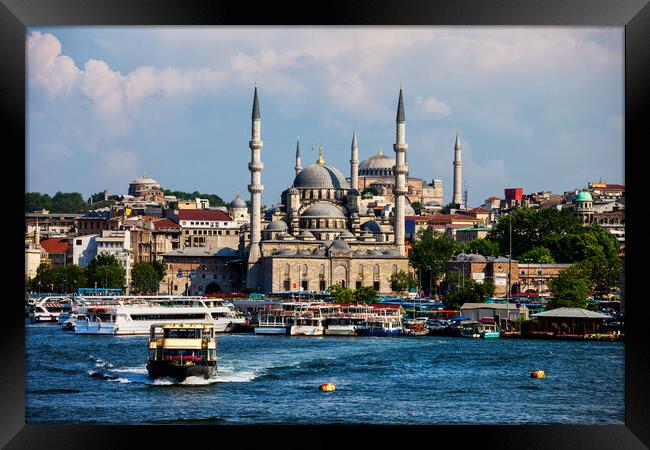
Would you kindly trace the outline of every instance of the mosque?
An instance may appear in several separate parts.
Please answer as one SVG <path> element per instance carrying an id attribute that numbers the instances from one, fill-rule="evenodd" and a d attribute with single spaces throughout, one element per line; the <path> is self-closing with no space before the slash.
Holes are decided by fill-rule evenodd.
<path id="1" fill-rule="evenodd" d="M 318 160 L 302 169 L 299 146 L 296 153 L 295 177 L 290 187 L 282 193 L 281 204 L 261 214 L 262 173 L 263 167 L 261 156 L 263 145 L 261 134 L 261 118 L 257 87 L 255 87 L 252 113 L 252 130 L 250 142 L 251 160 L 248 165 L 252 180 L 248 188 L 251 195 L 251 207 L 249 233 L 242 233 L 240 247 L 246 262 L 246 286 L 257 291 L 274 292 L 322 291 L 334 284 L 353 288 L 371 286 L 381 293 L 391 292 L 390 278 L 393 273 L 410 270 L 405 247 L 405 215 L 408 205 L 406 124 L 402 89 L 400 88 L 396 120 L 395 159 L 380 154 L 359 164 L 356 131 L 352 138 L 349 181 L 341 171 L 325 162 L 321 145 Z M 369 181 L 363 177 L 391 178 L 391 193 L 394 206 L 392 216 L 378 218 L 362 206 L 360 190 Z"/>

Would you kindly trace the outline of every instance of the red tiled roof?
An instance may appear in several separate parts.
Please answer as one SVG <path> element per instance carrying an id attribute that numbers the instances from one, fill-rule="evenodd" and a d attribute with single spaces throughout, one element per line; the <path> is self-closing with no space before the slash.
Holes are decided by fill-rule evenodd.
<path id="1" fill-rule="evenodd" d="M 201 220 L 224 221 L 232 221 L 233 219 L 226 213 L 220 210 L 180 210 L 178 214 L 179 220 Z"/>
<path id="2" fill-rule="evenodd" d="M 490 212 L 490 211 L 484 208 L 480 207 L 478 207 L 465 211 L 468 213 L 482 213 L 486 214 Z"/>
<path id="3" fill-rule="evenodd" d="M 161 219 L 153 221 L 154 227 L 155 229 L 166 228 L 180 228 L 179 224 L 169 219 L 165 218 L 166 219 Z"/>
<path id="4" fill-rule="evenodd" d="M 441 222 L 464 221 L 469 221 L 473 222 L 477 221 L 476 217 L 469 216 L 461 214 L 432 214 L 434 215 L 420 216 L 406 216 L 404 220 L 413 220 L 419 222 Z"/>
<path id="5" fill-rule="evenodd" d="M 67 251 L 69 244 L 67 240 L 63 238 L 52 238 L 48 239 L 42 240 L 40 242 L 41 247 L 49 254 L 65 253 Z"/>

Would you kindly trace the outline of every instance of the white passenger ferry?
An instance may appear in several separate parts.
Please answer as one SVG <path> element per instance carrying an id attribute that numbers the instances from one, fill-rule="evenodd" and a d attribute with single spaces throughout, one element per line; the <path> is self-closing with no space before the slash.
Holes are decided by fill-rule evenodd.
<path id="1" fill-rule="evenodd" d="M 333 306 L 320 303 L 304 302 L 284 302 L 276 307 L 260 313 L 258 317 L 258 323 L 255 329 L 255 334 L 281 334 L 314 336 L 323 335 L 327 311 Z"/>
<path id="2" fill-rule="evenodd" d="M 70 298 L 60 296 L 54 297 L 47 296 L 37 301 L 32 305 L 29 306 L 29 316 L 30 322 L 35 323 L 47 322 L 48 323 L 57 323 L 61 314 L 63 313 L 70 312 L 72 303 Z"/>
<path id="3" fill-rule="evenodd" d="M 337 310 L 328 315 L 325 331 L 325 335 L 353 336 L 357 335 L 359 330 L 365 328 L 369 320 L 374 314 L 374 307 L 367 305 L 341 305 Z"/>
<path id="4" fill-rule="evenodd" d="M 153 324 L 160 324 L 181 322 L 186 323 L 203 323 L 208 322 L 214 324 L 216 332 L 222 332 L 231 331 L 235 326 L 245 324 L 245 318 L 237 314 L 233 305 L 220 299 L 191 296 L 112 296 L 108 297 L 87 297 L 80 299 L 82 305 L 76 309 L 77 317 L 75 328 L 75 334 L 141 335 L 148 335 Z"/>

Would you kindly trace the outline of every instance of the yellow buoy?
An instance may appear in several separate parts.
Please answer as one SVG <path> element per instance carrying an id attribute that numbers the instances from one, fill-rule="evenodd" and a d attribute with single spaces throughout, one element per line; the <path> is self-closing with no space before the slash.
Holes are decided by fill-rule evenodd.
<path id="1" fill-rule="evenodd" d="M 545 372 L 542 370 L 537 370 L 532 372 L 531 371 L 530 376 L 533 378 L 545 378 Z"/>
<path id="2" fill-rule="evenodd" d="M 335 385 L 332 383 L 324 383 L 319 386 L 319 389 L 322 391 L 334 391 L 335 389 Z"/>

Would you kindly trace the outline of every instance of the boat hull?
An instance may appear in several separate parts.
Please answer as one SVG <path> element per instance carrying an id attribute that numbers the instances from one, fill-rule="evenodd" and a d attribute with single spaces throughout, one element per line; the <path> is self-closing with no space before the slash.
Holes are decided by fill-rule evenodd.
<path id="1" fill-rule="evenodd" d="M 362 329 L 358 330 L 358 334 L 362 336 L 396 336 L 401 334 L 401 330 L 397 329 L 382 329 L 377 328 L 373 329 Z"/>
<path id="2" fill-rule="evenodd" d="M 212 361 L 195 363 L 190 365 L 181 365 L 166 361 L 149 361 L 147 368 L 149 379 L 173 378 L 180 383 L 189 377 L 198 377 L 208 379 L 213 376 L 216 366 L 216 362 Z"/>
<path id="3" fill-rule="evenodd" d="M 288 334 L 287 329 L 287 327 L 255 327 L 254 330 L 255 334 L 266 335 L 284 335 Z"/>
<path id="4" fill-rule="evenodd" d="M 346 336 L 357 336 L 357 330 L 356 326 L 352 325 L 340 325 L 338 326 L 328 326 L 324 331 L 325 335 Z"/>
<path id="5" fill-rule="evenodd" d="M 324 330 L 324 326 L 315 326 L 307 325 L 309 326 L 301 325 L 293 325 L 290 329 L 290 335 L 295 336 L 319 336 L 323 335 Z"/>

